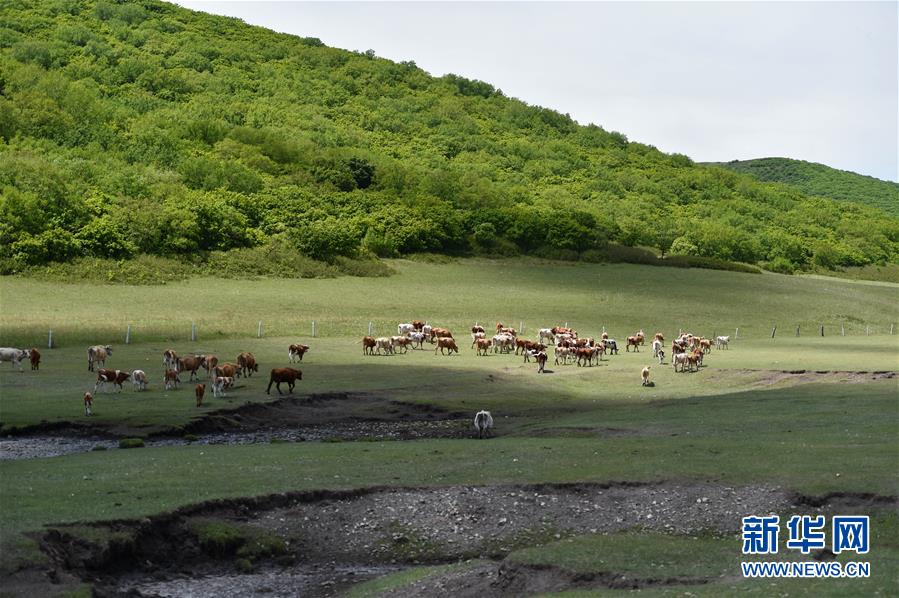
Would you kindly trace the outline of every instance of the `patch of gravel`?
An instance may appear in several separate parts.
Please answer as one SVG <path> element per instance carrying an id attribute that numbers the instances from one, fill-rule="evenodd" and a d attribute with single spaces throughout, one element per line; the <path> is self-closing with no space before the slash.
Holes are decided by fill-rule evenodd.
<path id="1" fill-rule="evenodd" d="M 36 437 L 20 437 L 0 439 L 0 461 L 43 458 L 59 456 L 91 451 L 98 446 L 108 449 L 118 448 L 118 441 L 93 437 L 44 436 Z"/>

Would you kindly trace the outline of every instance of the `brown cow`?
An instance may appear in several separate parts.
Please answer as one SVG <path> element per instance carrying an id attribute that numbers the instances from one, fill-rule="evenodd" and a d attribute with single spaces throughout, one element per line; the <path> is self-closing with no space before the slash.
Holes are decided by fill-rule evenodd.
<path id="1" fill-rule="evenodd" d="M 93 397 L 90 392 L 85 392 L 83 397 L 83 401 L 85 410 L 85 416 L 89 416 L 92 415 L 92 407 Z"/>
<path id="2" fill-rule="evenodd" d="M 699 342 L 699 346 L 703 353 L 710 353 L 711 351 L 712 343 L 710 339 L 701 338 Z"/>
<path id="3" fill-rule="evenodd" d="M 195 355 L 193 356 L 188 356 L 184 358 L 178 358 L 177 361 L 178 366 L 177 369 L 180 372 L 190 372 L 189 381 L 193 381 L 194 378 L 197 377 L 197 372 L 205 363 L 205 356 L 199 355 Z"/>
<path id="4" fill-rule="evenodd" d="M 177 387 L 180 382 L 179 372 L 174 369 L 167 369 L 164 374 L 164 386 L 165 390 L 170 390 Z"/>
<path id="5" fill-rule="evenodd" d="M 302 361 L 305 353 L 309 351 L 309 346 L 301 344 L 291 344 L 288 351 L 289 361 L 290 363 L 294 363 L 296 361 Z"/>
<path id="6" fill-rule="evenodd" d="M 272 384 L 275 383 L 279 394 L 282 394 L 280 390 L 280 384 L 283 382 L 288 384 L 289 393 L 293 392 L 296 381 L 302 379 L 302 371 L 291 368 L 275 368 L 271 370 L 270 377 L 270 381 L 267 388 L 267 394 L 270 394 L 270 389 Z"/>
<path id="7" fill-rule="evenodd" d="M 453 338 L 451 331 L 445 328 L 440 328 L 437 327 L 433 328 L 432 327 L 431 336 L 432 339 L 446 338 Z"/>
<path id="8" fill-rule="evenodd" d="M 362 339 L 363 351 L 363 355 L 374 355 L 374 350 L 377 345 L 376 338 L 369 336 L 364 336 Z"/>
<path id="9" fill-rule="evenodd" d="M 204 362 L 204 367 L 207 372 L 207 378 L 210 378 L 213 371 L 219 363 L 219 358 L 215 355 L 206 355 Z"/>
<path id="10" fill-rule="evenodd" d="M 425 325 L 425 322 L 424 322 L 420 320 L 413 320 L 411 323 L 414 329 L 418 331 L 421 331 Z"/>
<path id="11" fill-rule="evenodd" d="M 658 332 L 654 334 L 653 341 L 657 340 L 660 342 L 664 342 L 664 337 L 662 333 Z"/>
<path id="12" fill-rule="evenodd" d="M 95 384 L 94 392 L 97 392 L 98 387 L 105 386 L 106 383 L 111 382 L 114 389 L 117 385 L 121 392 L 123 382 L 129 379 L 131 376 L 131 372 L 124 372 L 120 370 L 115 370 L 102 368 L 97 371 L 97 380 Z"/>
<path id="13" fill-rule="evenodd" d="M 251 377 L 253 372 L 258 372 L 258 365 L 255 358 L 251 352 L 244 352 L 239 354 L 237 358 L 238 365 L 240 366 L 241 374 L 246 377 Z"/>
<path id="14" fill-rule="evenodd" d="M 640 344 L 641 345 L 645 345 L 645 334 L 642 328 L 634 335 L 638 340 Z"/>
<path id="15" fill-rule="evenodd" d="M 214 370 L 215 375 L 219 377 L 224 377 L 239 378 L 241 374 L 241 369 L 239 365 L 231 363 L 224 363 L 217 366 Z"/>
<path id="16" fill-rule="evenodd" d="M 205 392 L 205 384 L 197 384 L 195 388 L 196 402 L 196 407 L 201 407 Z"/>
<path id="17" fill-rule="evenodd" d="M 30 354 L 31 370 L 39 370 L 39 367 L 41 356 L 40 352 L 35 348 L 30 349 Z"/>
<path id="18" fill-rule="evenodd" d="M 484 338 L 476 338 L 477 350 L 477 355 L 482 356 L 488 355 L 489 350 L 492 345 L 492 340 Z"/>
<path id="19" fill-rule="evenodd" d="M 450 337 L 437 337 L 437 345 L 435 349 L 435 355 L 438 349 L 442 354 L 451 355 L 454 350 L 457 354 L 459 351 L 454 340 Z M 444 353 L 444 349 L 448 350 L 448 353 Z"/>
<path id="20" fill-rule="evenodd" d="M 93 372 L 95 369 L 95 365 L 100 366 L 105 366 L 105 359 L 112 354 L 112 349 L 110 345 L 101 346 L 97 345 L 88 348 L 87 355 L 88 353 L 88 370 Z"/>
<path id="21" fill-rule="evenodd" d="M 639 337 L 635 336 L 628 336 L 627 339 L 626 352 L 629 352 L 629 347 L 634 346 L 636 352 L 639 352 L 640 341 Z"/>

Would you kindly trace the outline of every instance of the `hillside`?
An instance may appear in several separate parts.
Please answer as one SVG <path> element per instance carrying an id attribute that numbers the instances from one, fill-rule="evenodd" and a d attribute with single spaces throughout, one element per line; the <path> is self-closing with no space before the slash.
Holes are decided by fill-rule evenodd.
<path id="1" fill-rule="evenodd" d="M 603 259 L 607 242 L 654 247 L 666 252 L 761 264 L 780 271 L 899 261 L 899 222 L 870 207 L 810 196 L 787 186 L 758 182 L 749 176 L 695 164 L 684 155 L 668 155 L 597 126 L 581 126 L 566 115 L 511 99 L 487 83 L 453 75 L 434 78 L 411 62 L 395 63 L 375 56 L 325 47 L 318 39 L 290 36 L 151 0 L 124 3 L 65 0 L 50 2 L 12 0 L 0 8 L 0 273 L 83 256 L 120 259 L 145 254 L 203 260 L 209 251 L 285 244 L 314 259 L 372 254 L 390 256 L 420 252 L 493 255 L 531 254 L 563 259 Z"/>
<path id="2" fill-rule="evenodd" d="M 852 172 L 835 169 L 821 164 L 786 158 L 763 158 L 743 161 L 737 160 L 715 164 L 737 172 L 748 174 L 758 180 L 766 182 L 777 182 L 791 185 L 808 195 L 832 198 L 871 206 L 882 210 L 895 217 L 899 217 L 899 184 Z"/>

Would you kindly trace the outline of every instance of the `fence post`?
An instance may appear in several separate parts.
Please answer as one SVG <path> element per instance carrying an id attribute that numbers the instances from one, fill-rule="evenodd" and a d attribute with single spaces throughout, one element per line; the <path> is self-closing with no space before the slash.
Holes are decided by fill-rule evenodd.
<path id="1" fill-rule="evenodd" d="M 820 329 L 820 333 L 823 338 L 825 336 L 824 331 L 824 325 L 821 325 Z"/>
<path id="2" fill-rule="evenodd" d="M 312 321 L 312 337 L 315 338 L 316 336 L 316 328 L 315 321 Z"/>
<path id="3" fill-rule="evenodd" d="M 368 325 L 368 336 L 370 336 L 372 335 L 372 331 L 373 323 L 370 321 Z"/>
<path id="4" fill-rule="evenodd" d="M 524 334 L 524 328 L 523 321 L 520 321 L 520 323 L 519 330 L 521 334 Z"/>
<path id="5" fill-rule="evenodd" d="M 777 326 L 775 325 L 772 330 L 771 337 L 772 339 L 775 338 L 775 337 Z"/>
<path id="6" fill-rule="evenodd" d="M 737 327 L 735 331 L 735 335 L 734 336 L 735 340 L 739 338 L 739 328 Z"/>
<path id="7" fill-rule="evenodd" d="M 892 323 L 891 322 L 890 331 L 890 335 L 894 334 L 893 333 L 894 324 Z"/>
<path id="8" fill-rule="evenodd" d="M 797 325 L 796 332 L 796 337 L 800 337 L 800 325 Z"/>
<path id="9" fill-rule="evenodd" d="M 845 330 L 844 323 L 841 323 L 841 336 L 845 336 Z"/>
<path id="10" fill-rule="evenodd" d="M 870 326 L 866 325 L 866 336 L 870 335 L 869 334 L 869 327 Z"/>
<path id="11" fill-rule="evenodd" d="M 196 341 L 197 333 L 196 323 L 192 321 L 191 332 L 191 341 L 195 342 Z"/>
<path id="12" fill-rule="evenodd" d="M 48 333 L 48 348 L 51 349 L 53 348 L 53 333 L 51 328 Z"/>
<path id="13" fill-rule="evenodd" d="M 262 321 L 258 321 L 257 332 L 257 338 L 261 338 L 262 336 Z"/>
<path id="14" fill-rule="evenodd" d="M 131 330 L 131 326 L 130 323 L 127 327 L 125 339 L 125 345 L 130 344 Z"/>

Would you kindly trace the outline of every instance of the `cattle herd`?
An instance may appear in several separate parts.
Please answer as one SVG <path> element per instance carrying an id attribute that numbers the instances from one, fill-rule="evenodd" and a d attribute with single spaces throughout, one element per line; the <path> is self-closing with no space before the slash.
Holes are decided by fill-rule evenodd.
<path id="1" fill-rule="evenodd" d="M 513 328 L 497 322 L 489 337 L 484 327 L 476 324 L 470 328 L 471 346 L 478 356 L 501 354 L 522 356 L 525 363 L 535 360 L 538 373 L 546 373 L 545 367 L 551 347 L 555 364 L 588 367 L 601 363 L 606 356 L 618 355 L 618 342 L 603 331 L 599 339 L 579 336 L 576 330 L 562 326 L 540 329 L 536 340 L 525 339 Z M 259 364 L 251 352 L 241 352 L 234 362 L 223 362 L 215 355 L 195 354 L 179 356 L 173 348 L 163 351 L 162 384 L 167 391 L 179 388 L 184 374 L 188 374 L 188 382 L 197 382 L 194 388 L 197 408 L 202 405 L 208 383 L 214 397 L 224 397 L 239 377 L 249 378 L 259 371 Z M 425 343 L 434 347 L 434 352 L 449 356 L 460 353 L 457 341 L 450 329 L 432 326 L 420 320 L 398 324 L 397 335 L 388 337 L 362 337 L 363 356 L 406 354 L 410 350 L 425 350 Z M 109 385 L 115 390 L 121 391 L 125 382 L 131 381 L 134 391 L 148 390 L 149 378 L 145 371 L 140 369 L 129 371 L 105 368 L 106 362 L 114 350 L 108 345 L 96 345 L 87 349 L 88 370 L 97 373 L 93 391 L 83 394 L 85 415 L 92 415 L 93 395 Z M 698 371 L 713 345 L 718 349 L 729 349 L 730 336 L 719 336 L 712 340 L 681 331 L 670 344 L 671 362 L 675 372 Z M 22 371 L 22 362 L 30 360 L 32 370 L 39 370 L 41 354 L 37 349 L 0 348 L 0 362 L 9 361 L 14 368 Z M 296 382 L 302 379 L 302 371 L 289 367 L 272 368 L 266 393 L 270 394 L 272 384 L 281 395 L 281 385 L 286 383 L 289 394 L 293 392 Z M 487 436 L 494 424 L 490 412 L 480 410 L 473 421 L 480 437 Z M 653 357 L 661 364 L 665 363 L 664 335 L 656 332 L 650 343 Z M 625 350 L 637 352 L 647 343 L 643 329 L 626 338 Z M 291 344 L 288 348 L 288 363 L 301 362 L 310 348 L 302 344 Z M 641 381 L 644 386 L 651 386 L 649 365 L 641 370 Z M 206 382 L 200 382 L 201 370 L 205 373 Z"/>

